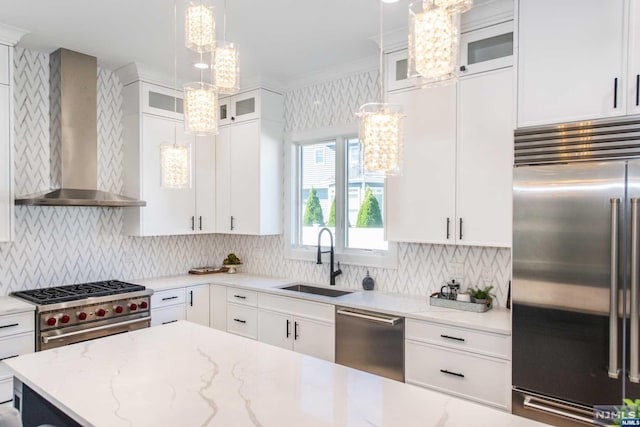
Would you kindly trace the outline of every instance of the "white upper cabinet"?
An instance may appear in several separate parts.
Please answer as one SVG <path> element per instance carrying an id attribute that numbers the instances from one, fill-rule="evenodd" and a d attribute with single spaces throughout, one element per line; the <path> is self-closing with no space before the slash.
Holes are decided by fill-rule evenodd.
<path id="1" fill-rule="evenodd" d="M 258 235 L 280 234 L 281 230 L 282 172 L 282 137 L 283 131 L 282 114 L 282 96 L 262 89 L 248 93 L 253 95 L 260 93 L 258 105 L 263 109 L 246 115 L 256 115 L 260 118 L 238 120 L 220 127 L 219 134 L 216 139 L 216 231 L 220 233 Z M 233 98 L 241 100 L 249 99 L 241 94 Z M 280 120 L 272 120 L 264 117 L 280 117 Z"/>
<path id="2" fill-rule="evenodd" d="M 459 74 L 461 77 L 477 73 L 513 66 L 513 21 L 509 21 L 464 33 L 460 36 L 460 45 Z"/>
<path id="3" fill-rule="evenodd" d="M 637 5 L 635 0 L 630 0 L 634 14 L 630 20 L 632 25 L 629 30 L 635 39 L 628 38 L 625 10 L 629 0 L 520 0 L 518 26 L 518 80 L 517 123 L 518 127 L 618 116 L 634 113 L 626 108 L 630 99 L 635 102 L 636 76 L 640 71 L 626 69 L 628 52 L 637 57 L 638 46 Z"/>
<path id="4" fill-rule="evenodd" d="M 13 155 L 13 140 L 14 136 L 13 125 L 13 102 L 12 61 L 12 52 L 13 48 L 6 45 L 0 44 L 0 242 L 13 241 L 14 215 Z"/>
<path id="5" fill-rule="evenodd" d="M 219 124 L 223 125 L 262 118 L 281 122 L 283 120 L 282 99 L 281 95 L 271 91 L 263 89 L 254 90 L 226 97 L 219 98 Z"/>
<path id="6" fill-rule="evenodd" d="M 146 201 L 147 207 L 124 209 L 124 230 L 127 235 L 142 236 L 190 234 L 197 233 L 213 233 L 215 229 L 215 145 L 213 137 L 196 137 L 185 133 L 182 117 L 177 106 L 182 100 L 178 91 L 137 81 L 124 87 L 124 108 L 125 182 L 124 191 L 126 195 Z M 188 185 L 183 188 L 169 188 L 162 185 L 161 147 L 174 144 L 189 147 L 190 176 Z"/>
<path id="7" fill-rule="evenodd" d="M 627 114 L 640 114 L 640 2 L 636 1 L 629 1 L 629 24 L 628 69 L 627 73 L 628 83 L 626 86 L 627 110 Z"/>

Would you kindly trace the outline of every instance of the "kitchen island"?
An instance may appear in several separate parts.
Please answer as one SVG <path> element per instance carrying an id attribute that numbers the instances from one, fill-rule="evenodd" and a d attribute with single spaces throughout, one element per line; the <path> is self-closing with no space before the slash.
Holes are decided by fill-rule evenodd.
<path id="1" fill-rule="evenodd" d="M 391 380 L 181 320 L 176 323 L 136 331 L 22 356 L 4 361 L 18 379 L 81 425 L 110 426 L 438 426 L 534 426 L 542 424 L 464 400 Z"/>

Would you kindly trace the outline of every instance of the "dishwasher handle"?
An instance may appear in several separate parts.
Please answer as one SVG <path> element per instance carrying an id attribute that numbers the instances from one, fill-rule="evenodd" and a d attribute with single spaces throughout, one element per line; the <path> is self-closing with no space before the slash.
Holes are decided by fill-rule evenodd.
<path id="1" fill-rule="evenodd" d="M 400 317 L 388 316 L 380 314 L 366 313 L 358 312 L 347 309 L 341 308 L 336 311 L 337 314 L 342 315 L 353 317 L 361 318 L 366 320 L 393 325 L 397 324 L 404 319 Z"/>

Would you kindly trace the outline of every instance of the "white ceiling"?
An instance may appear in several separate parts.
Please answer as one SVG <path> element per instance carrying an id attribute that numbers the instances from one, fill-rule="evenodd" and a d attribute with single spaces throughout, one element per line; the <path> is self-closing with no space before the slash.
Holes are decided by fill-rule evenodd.
<path id="1" fill-rule="evenodd" d="M 227 0 L 227 39 L 240 44 L 242 82 L 262 82 L 286 88 L 309 75 L 340 67 L 364 63 L 375 64 L 378 47 L 371 39 L 379 36 L 379 0 Z M 198 80 L 199 73 L 192 65 L 197 59 L 196 54 L 184 48 L 183 26 L 185 1 L 177 0 L 177 43 L 174 44 L 174 0 L 3 0 L 0 9 L 0 22 L 29 31 L 18 44 L 22 47 L 49 53 L 60 46 L 97 57 L 101 66 L 114 70 L 131 62 L 139 62 L 172 77 L 174 66 L 174 45 L 178 66 L 178 81 Z M 384 32 L 406 28 L 408 0 L 401 0 L 397 3 L 384 5 Z M 215 0 L 218 38 L 222 38 L 222 15 L 224 0 Z"/>

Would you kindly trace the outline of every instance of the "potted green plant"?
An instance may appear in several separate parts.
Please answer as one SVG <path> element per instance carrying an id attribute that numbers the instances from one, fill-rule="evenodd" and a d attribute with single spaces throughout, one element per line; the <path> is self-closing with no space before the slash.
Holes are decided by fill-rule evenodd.
<path id="1" fill-rule="evenodd" d="M 233 253 L 231 253 L 227 255 L 227 256 L 223 261 L 223 265 L 229 268 L 228 273 L 236 273 L 237 270 L 242 263 L 240 259 Z"/>
<path id="2" fill-rule="evenodd" d="M 495 287 L 491 286 L 487 286 L 483 287 L 469 287 L 468 292 L 471 296 L 472 302 L 481 304 L 485 304 L 489 307 L 491 307 L 493 294 L 491 294 L 491 290 Z"/>

